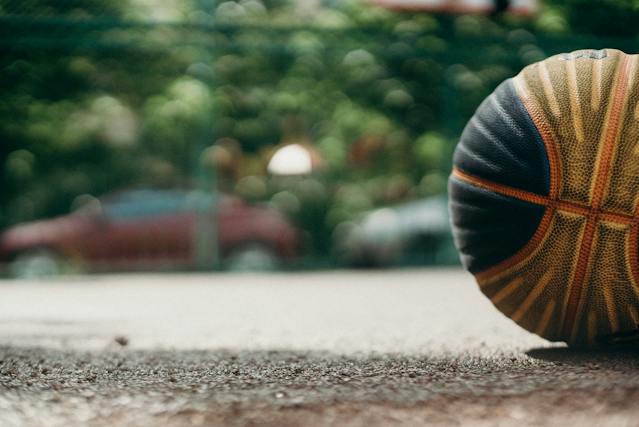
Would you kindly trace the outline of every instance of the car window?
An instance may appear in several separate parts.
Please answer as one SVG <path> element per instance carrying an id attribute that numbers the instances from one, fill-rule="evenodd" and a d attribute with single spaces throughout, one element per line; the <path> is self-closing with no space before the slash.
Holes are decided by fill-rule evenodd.
<path id="1" fill-rule="evenodd" d="M 136 190 L 129 192 L 123 193 L 111 199 L 103 205 L 103 213 L 109 218 L 115 220 L 122 220 L 149 217 L 168 215 L 183 211 L 189 210 L 186 193 L 175 191 L 162 191 Z"/>

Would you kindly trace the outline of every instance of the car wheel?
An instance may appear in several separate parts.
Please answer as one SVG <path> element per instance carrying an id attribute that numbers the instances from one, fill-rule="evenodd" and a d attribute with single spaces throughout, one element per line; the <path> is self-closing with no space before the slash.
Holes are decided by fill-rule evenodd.
<path id="1" fill-rule="evenodd" d="M 227 270 L 241 272 L 272 271 L 278 268 L 278 258 L 272 249 L 265 245 L 258 243 L 244 246 L 233 251 L 227 258 L 226 262 Z"/>
<path id="2" fill-rule="evenodd" d="M 9 264 L 9 272 L 13 278 L 28 279 L 35 279 L 59 275 L 62 271 L 62 261 L 59 255 L 53 251 L 46 249 L 38 249 L 18 254 L 14 260 Z"/>

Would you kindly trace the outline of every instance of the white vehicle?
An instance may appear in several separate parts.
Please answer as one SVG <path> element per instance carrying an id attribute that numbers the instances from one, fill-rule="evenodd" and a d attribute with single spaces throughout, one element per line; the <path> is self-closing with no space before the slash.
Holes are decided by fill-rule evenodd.
<path id="1" fill-rule="evenodd" d="M 357 221 L 342 225 L 344 232 L 336 233 L 335 251 L 338 258 L 353 266 L 427 265 L 458 264 L 458 257 L 452 241 L 446 198 L 442 196 L 415 201 L 391 207 L 380 208 L 366 213 Z"/>

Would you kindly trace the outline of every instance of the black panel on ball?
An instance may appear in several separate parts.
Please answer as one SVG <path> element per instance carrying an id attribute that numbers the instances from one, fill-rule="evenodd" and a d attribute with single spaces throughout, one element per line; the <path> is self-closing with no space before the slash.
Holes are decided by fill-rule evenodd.
<path id="1" fill-rule="evenodd" d="M 550 185 L 549 164 L 546 149 L 542 139 L 531 118 L 517 94 L 510 78 L 500 85 L 480 106 L 464 130 L 454 155 L 453 162 L 455 166 L 465 172 L 490 181 L 543 195 L 548 195 Z"/>
<path id="2" fill-rule="evenodd" d="M 455 243 L 461 254 L 461 261 L 465 268 L 473 273 L 478 273 L 495 265 L 513 255 L 530 241 L 538 227 L 545 211 L 545 207 L 498 194 L 489 190 L 470 184 L 452 176 L 449 181 L 449 191 L 451 218 Z"/>

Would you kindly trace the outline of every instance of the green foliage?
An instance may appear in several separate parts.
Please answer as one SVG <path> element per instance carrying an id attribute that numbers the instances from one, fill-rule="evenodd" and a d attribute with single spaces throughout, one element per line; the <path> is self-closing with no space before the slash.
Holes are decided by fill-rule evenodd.
<path id="1" fill-rule="evenodd" d="M 639 28 L 637 24 L 639 17 L 639 2 L 635 0 L 568 0 L 551 2 L 563 11 L 570 26 L 574 30 L 580 32 L 584 32 L 600 36 L 613 36 L 636 37 L 639 33 Z"/>
<path id="2" fill-rule="evenodd" d="M 283 0 L 197 1 L 191 2 L 42 0 L 0 1 L 0 226 L 66 212 L 74 199 L 83 194 L 97 195 L 130 185 L 195 186 L 200 165 L 217 170 L 220 188 L 281 207 L 310 232 L 318 250 L 325 250 L 335 226 L 373 207 L 444 192 L 453 146 L 468 117 L 491 90 L 525 66 L 558 51 L 588 47 L 582 43 L 611 43 L 611 39 L 575 38 L 574 32 L 604 36 L 636 36 L 639 2 L 627 0 L 551 1 L 534 21 L 510 17 L 460 16 L 396 13 L 355 0 L 319 4 Z M 324 168 L 319 177 L 278 181 L 266 174 L 266 164 L 275 147 L 292 141 L 313 145 L 323 160 Z M 634 40 L 618 40 L 619 46 L 634 46 Z"/>

